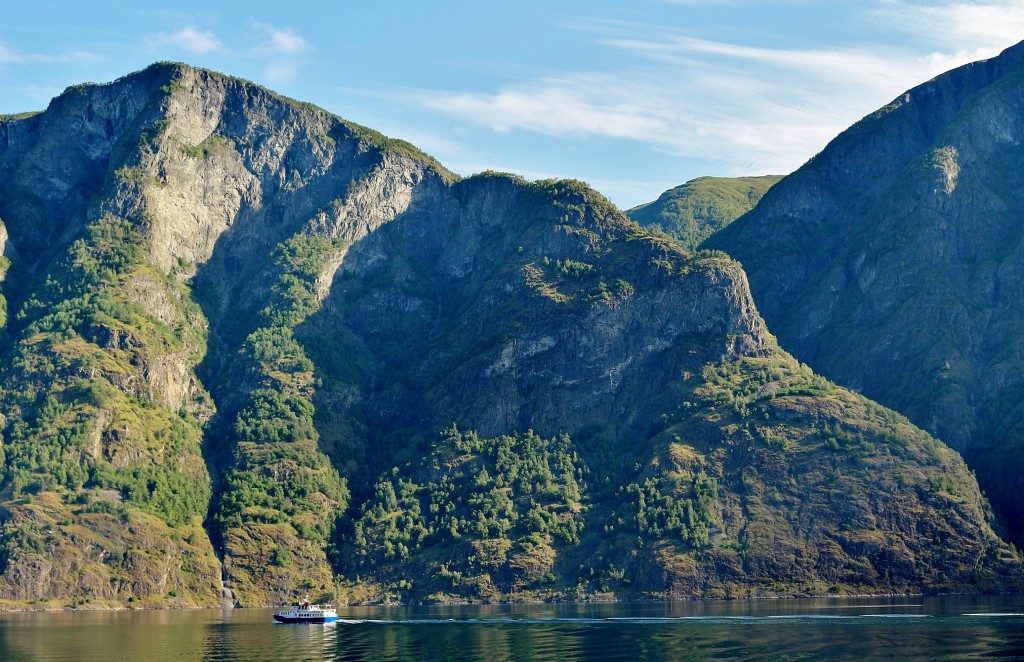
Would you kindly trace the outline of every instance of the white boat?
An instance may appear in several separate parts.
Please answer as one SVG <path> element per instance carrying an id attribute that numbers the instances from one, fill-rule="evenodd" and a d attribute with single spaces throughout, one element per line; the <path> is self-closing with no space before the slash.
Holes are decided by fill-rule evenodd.
<path id="1" fill-rule="evenodd" d="M 281 623 L 328 623 L 338 621 L 338 616 L 336 610 L 324 606 L 312 604 L 305 600 L 303 603 L 294 605 L 289 609 L 273 615 L 274 620 Z"/>

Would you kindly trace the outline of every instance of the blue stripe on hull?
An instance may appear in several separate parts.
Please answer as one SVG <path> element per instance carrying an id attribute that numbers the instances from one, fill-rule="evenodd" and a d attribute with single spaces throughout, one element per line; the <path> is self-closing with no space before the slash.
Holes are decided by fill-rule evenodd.
<path id="1" fill-rule="evenodd" d="M 305 623 L 320 624 L 337 621 L 339 617 L 308 618 L 291 618 L 275 614 L 273 615 L 274 619 L 279 622 L 284 623 Z"/>

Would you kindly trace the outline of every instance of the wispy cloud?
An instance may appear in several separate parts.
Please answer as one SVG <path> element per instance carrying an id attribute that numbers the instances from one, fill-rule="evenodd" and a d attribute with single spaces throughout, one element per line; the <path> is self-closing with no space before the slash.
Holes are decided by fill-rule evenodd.
<path id="1" fill-rule="evenodd" d="M 492 92 L 417 91 L 408 93 L 419 105 L 460 118 L 463 123 L 487 127 L 496 132 L 527 131 L 563 138 L 611 138 L 641 142 L 659 151 L 718 162 L 724 174 L 786 173 L 796 168 L 846 127 L 911 87 L 962 63 L 993 55 L 1024 34 L 1024 3 L 993 0 L 985 3 L 951 2 L 939 5 L 895 0 L 881 0 L 859 16 L 862 21 L 884 21 L 905 30 L 904 35 L 931 33 L 933 41 L 917 40 L 916 47 L 874 43 L 805 48 L 764 48 L 696 38 L 683 32 L 618 22 L 587 26 L 599 43 L 620 53 L 612 61 L 633 63 L 613 71 L 564 73 L 516 83 Z M 1001 22 L 992 30 L 990 21 Z"/>
<path id="2" fill-rule="evenodd" d="M 979 1 L 943 0 L 924 2 L 909 0 L 883 0 L 873 13 L 877 20 L 898 25 L 908 33 L 916 35 L 938 45 L 944 45 L 946 50 L 968 53 L 986 52 L 991 53 L 1021 40 L 1024 36 L 1024 5 L 1018 0 L 983 0 Z"/>
<path id="3" fill-rule="evenodd" d="M 75 62 L 93 62 L 103 59 L 97 54 L 85 51 L 72 51 L 64 53 L 49 54 L 39 53 L 24 53 L 11 49 L 0 41 L 0 65 L 7 64 L 45 64 Z"/>
<path id="4" fill-rule="evenodd" d="M 264 81 L 268 84 L 273 85 L 284 85 L 292 82 L 298 77 L 299 73 L 298 66 L 293 63 L 287 62 L 272 62 L 264 67 L 263 74 Z"/>
<path id="5" fill-rule="evenodd" d="M 18 63 L 20 60 L 19 55 L 2 43 L 0 43 L 0 64 L 9 64 Z"/>
<path id="6" fill-rule="evenodd" d="M 859 117 L 847 97 L 816 94 L 809 79 L 828 84 L 841 70 L 850 72 L 846 79 L 859 78 L 863 83 L 845 93 L 862 99 L 878 80 L 869 71 L 883 69 L 887 63 L 882 57 L 865 70 L 862 60 L 832 53 L 833 67 L 824 62 L 821 53 L 782 53 L 756 50 L 719 53 L 717 67 L 693 66 L 690 61 L 713 44 L 689 42 L 679 51 L 663 43 L 644 44 L 642 48 L 654 47 L 660 60 L 671 51 L 680 61 L 656 69 L 640 68 L 604 74 L 590 73 L 540 79 L 491 93 L 413 92 L 423 106 L 459 117 L 462 121 L 484 125 L 497 132 L 530 131 L 561 138 L 603 137 L 643 142 L 658 151 L 719 161 L 728 173 L 789 172 L 826 144 L 828 140 Z M 774 83 L 767 83 L 750 65 L 758 60 L 780 70 Z M 895 89 L 874 96 L 873 106 L 863 104 L 861 115 L 886 102 L 899 91 Z M 778 81 L 779 74 L 786 74 L 786 84 Z M 739 62 L 724 62 L 731 57 Z"/>
<path id="7" fill-rule="evenodd" d="M 495 131 L 504 133 L 516 129 L 527 129 L 555 135 L 575 136 L 598 135 L 620 138 L 642 137 L 663 132 L 669 119 L 653 108 L 630 104 L 606 95 L 595 95 L 588 81 L 563 79 L 540 81 L 536 84 L 505 90 L 495 94 L 480 94 L 468 93 L 445 95 L 422 95 L 421 100 L 426 106 L 489 125 Z M 601 96 L 608 96 L 609 101 L 602 101 Z"/>
<path id="8" fill-rule="evenodd" d="M 308 42 L 292 28 L 278 28 L 272 25 L 258 22 L 252 25 L 265 34 L 265 38 L 261 45 L 261 49 L 267 52 L 286 54 L 296 54 L 307 50 L 311 47 Z"/>
<path id="9" fill-rule="evenodd" d="M 298 78 L 303 53 L 312 50 L 311 44 L 291 27 L 280 28 L 271 24 L 254 21 L 250 23 L 260 40 L 253 51 L 257 56 L 267 58 L 263 76 L 264 81 L 272 85 L 287 85 Z"/>
<path id="10" fill-rule="evenodd" d="M 192 26 L 170 33 L 162 33 L 154 36 L 151 40 L 152 44 L 159 47 L 168 46 L 179 48 L 192 53 L 203 54 L 225 50 L 224 44 L 210 31 L 201 31 Z"/>

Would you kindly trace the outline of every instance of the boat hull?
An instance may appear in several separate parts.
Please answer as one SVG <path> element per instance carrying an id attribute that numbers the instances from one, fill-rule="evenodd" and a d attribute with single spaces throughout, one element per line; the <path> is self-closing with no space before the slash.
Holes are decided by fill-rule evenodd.
<path id="1" fill-rule="evenodd" d="M 273 617 L 275 621 L 282 623 L 295 624 L 299 623 L 320 624 L 334 622 L 338 620 L 338 616 L 310 617 L 291 617 L 278 614 L 274 614 Z"/>

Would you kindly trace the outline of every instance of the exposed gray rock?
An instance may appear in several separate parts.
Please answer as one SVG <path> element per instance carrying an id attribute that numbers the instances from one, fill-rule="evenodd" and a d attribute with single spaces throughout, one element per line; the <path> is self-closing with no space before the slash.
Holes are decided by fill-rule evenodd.
<path id="1" fill-rule="evenodd" d="M 760 310 L 784 346 L 825 375 L 898 410 L 963 453 L 1019 541 L 1024 521 L 1019 492 L 1024 485 L 1015 469 L 1024 454 L 1020 433 L 1024 420 L 1021 397 L 1024 392 L 1024 267 L 1024 244 L 1021 221 L 1024 210 L 1024 188 L 1016 175 L 1024 169 L 1024 47 L 1017 45 L 993 59 L 961 67 L 909 91 L 840 135 L 820 154 L 768 192 L 756 209 L 706 242 L 706 246 L 723 249 L 744 263 Z"/>

